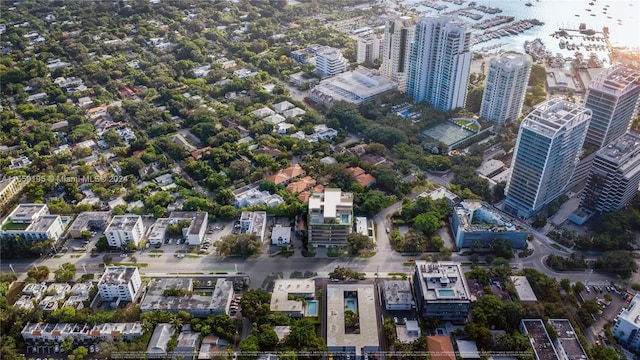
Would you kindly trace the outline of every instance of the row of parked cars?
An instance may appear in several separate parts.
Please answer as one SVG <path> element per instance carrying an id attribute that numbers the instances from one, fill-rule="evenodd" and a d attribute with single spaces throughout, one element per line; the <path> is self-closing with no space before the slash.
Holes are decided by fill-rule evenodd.
<path id="1" fill-rule="evenodd" d="M 60 344 L 53 344 L 55 345 L 28 346 L 28 351 L 35 354 L 40 353 L 46 354 L 49 353 L 58 353 L 62 354 L 66 352 L 65 351 Z M 90 344 L 88 348 L 89 353 L 99 352 L 99 344 Z M 46 360 L 46 358 L 42 359 Z"/>
<path id="2" fill-rule="evenodd" d="M 235 296 L 230 305 L 230 315 L 232 316 L 236 314 L 238 312 L 240 304 L 241 298 L 241 296 Z"/>

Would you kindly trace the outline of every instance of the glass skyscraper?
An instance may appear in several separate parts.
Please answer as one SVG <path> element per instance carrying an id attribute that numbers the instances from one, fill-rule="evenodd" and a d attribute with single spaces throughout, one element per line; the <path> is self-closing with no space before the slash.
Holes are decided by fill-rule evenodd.
<path id="1" fill-rule="evenodd" d="M 593 112 L 592 118 L 585 142 L 585 146 L 593 146 L 596 150 L 601 148 L 623 135 L 628 129 L 631 121 L 637 112 L 640 95 L 640 72 L 625 67 L 621 65 L 617 65 L 601 73 L 590 82 L 586 96 L 584 106 Z"/>
<path id="2" fill-rule="evenodd" d="M 582 148 L 591 116 L 591 110 L 567 101 L 556 99 L 552 99 L 537 105 L 534 109 L 523 121 L 520 128 L 505 191 L 506 196 L 504 210 L 513 215 L 523 218 L 529 218 L 566 191 L 572 176 Z"/>

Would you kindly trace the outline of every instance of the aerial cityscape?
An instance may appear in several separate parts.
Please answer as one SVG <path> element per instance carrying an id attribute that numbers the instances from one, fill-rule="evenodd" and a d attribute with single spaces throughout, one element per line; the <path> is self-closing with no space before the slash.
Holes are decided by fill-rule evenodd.
<path id="1" fill-rule="evenodd" d="M 640 359 L 640 5 L 632 0 L 6 0 L 0 5 L 0 360 L 116 359 L 335 360 L 595 360 Z"/>

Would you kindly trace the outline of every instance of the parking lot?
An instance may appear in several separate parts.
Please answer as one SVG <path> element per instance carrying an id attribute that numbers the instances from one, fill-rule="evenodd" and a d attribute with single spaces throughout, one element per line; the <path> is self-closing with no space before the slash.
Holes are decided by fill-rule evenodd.
<path id="1" fill-rule="evenodd" d="M 585 300 L 595 299 L 602 304 L 602 313 L 594 315 L 595 321 L 591 328 L 591 334 L 585 334 L 588 339 L 595 341 L 599 336 L 604 336 L 603 329 L 604 325 L 613 321 L 623 308 L 628 305 L 627 299 L 630 295 L 626 292 L 617 290 L 613 287 L 606 285 L 589 285 L 589 292 L 584 291 L 580 294 L 584 301 Z M 611 302 L 607 304 L 604 298 L 606 294 L 611 295 Z"/>

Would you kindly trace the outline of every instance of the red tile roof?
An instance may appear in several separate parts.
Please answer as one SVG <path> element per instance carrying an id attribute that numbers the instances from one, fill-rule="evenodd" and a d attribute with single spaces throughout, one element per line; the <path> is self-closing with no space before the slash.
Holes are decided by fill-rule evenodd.
<path id="1" fill-rule="evenodd" d="M 431 360 L 456 360 L 456 358 L 452 344 L 450 338 L 447 336 L 427 336 L 426 338 Z"/>

